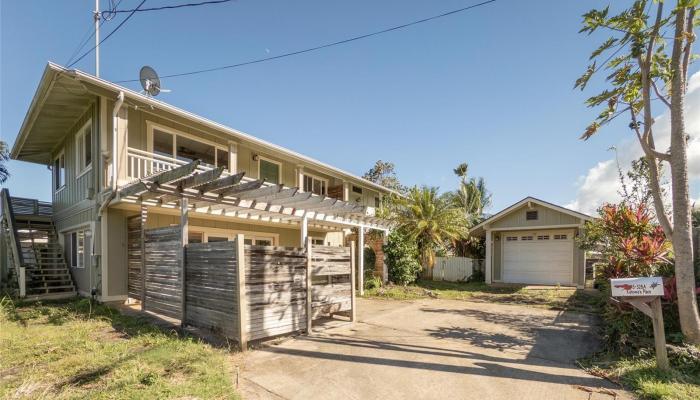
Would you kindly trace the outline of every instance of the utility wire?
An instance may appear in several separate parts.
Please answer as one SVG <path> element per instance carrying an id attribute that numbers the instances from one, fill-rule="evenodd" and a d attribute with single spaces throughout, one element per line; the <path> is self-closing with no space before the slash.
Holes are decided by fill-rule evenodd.
<path id="1" fill-rule="evenodd" d="M 102 14 L 111 14 L 131 12 L 136 12 L 157 11 L 170 9 L 174 9 L 188 7 L 195 7 L 197 6 L 208 5 L 226 3 L 233 0 L 209 0 L 211 1 L 206 1 L 194 3 L 187 3 L 167 6 L 163 6 L 147 8 L 140 8 L 128 10 L 117 10 L 115 9 L 110 12 L 106 11 Z"/>
<path id="2" fill-rule="evenodd" d="M 78 47 L 75 50 L 70 57 L 63 65 L 69 65 L 77 55 L 87 44 L 96 34 L 94 26 L 94 23 L 92 23 L 86 32 Z M 104 12 L 114 12 L 119 5 L 123 1 L 121 0 L 117 1 L 115 5 L 113 1 L 114 0 L 110 0 L 110 9 Z M 106 18 L 103 17 L 99 23 L 100 29 L 106 21 L 109 21 L 114 17 Z"/>
<path id="3" fill-rule="evenodd" d="M 142 0 L 138 7 L 131 12 L 125 19 L 121 21 L 118 26 L 102 39 L 101 39 L 99 43 L 91 48 L 91 49 L 84 53 L 78 58 L 65 68 L 70 68 L 80 61 L 89 54 L 96 49 L 96 47 L 104 42 L 121 28 L 135 13 L 147 0 Z"/>
<path id="4" fill-rule="evenodd" d="M 359 40 L 402 29 L 415 25 L 459 13 L 495 2 L 495 0 L 486 1 L 426 18 L 370 33 L 350 38 L 305 49 L 274 56 L 228 65 L 192 71 L 161 76 L 161 78 L 167 78 L 187 76 L 235 68 L 269 61 L 297 55 L 311 52 Z M 140 81 L 138 79 L 115 81 L 117 83 L 123 83 Z"/>

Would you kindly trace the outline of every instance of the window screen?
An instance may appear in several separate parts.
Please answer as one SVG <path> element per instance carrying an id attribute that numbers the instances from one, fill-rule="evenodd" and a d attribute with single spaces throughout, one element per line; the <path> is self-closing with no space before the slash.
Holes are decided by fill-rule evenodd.
<path id="1" fill-rule="evenodd" d="M 259 163 L 260 174 L 259 179 L 264 179 L 268 182 L 277 184 L 281 182 L 279 182 L 280 169 L 280 165 L 260 158 Z"/>

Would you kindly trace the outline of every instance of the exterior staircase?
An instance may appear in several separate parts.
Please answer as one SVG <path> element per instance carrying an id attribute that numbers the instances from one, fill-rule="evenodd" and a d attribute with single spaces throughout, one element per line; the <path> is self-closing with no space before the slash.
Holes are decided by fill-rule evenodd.
<path id="1" fill-rule="evenodd" d="M 29 299 L 51 299 L 72 297 L 76 295 L 76 290 L 61 247 L 51 216 L 51 205 L 47 203 L 42 203 L 35 200 L 10 197 L 7 189 L 3 189 L 2 197 L 3 203 L 3 233 L 9 236 L 6 242 L 11 254 L 11 276 L 17 276 L 17 287 L 25 286 L 19 292 Z"/>

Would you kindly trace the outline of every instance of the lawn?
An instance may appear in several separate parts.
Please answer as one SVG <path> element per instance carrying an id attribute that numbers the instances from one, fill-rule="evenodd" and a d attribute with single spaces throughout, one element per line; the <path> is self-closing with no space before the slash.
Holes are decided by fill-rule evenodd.
<path id="1" fill-rule="evenodd" d="M 572 288 L 540 289 L 532 289 L 520 286 L 499 287 L 488 285 L 482 282 L 473 282 L 469 283 L 420 280 L 413 285 L 403 286 L 391 285 L 365 290 L 366 297 L 400 300 L 410 300 L 428 298 L 435 298 L 474 301 L 531 305 L 556 309 L 586 312 L 596 312 L 600 299 L 600 295 L 597 291 L 577 290 Z"/>
<path id="2" fill-rule="evenodd" d="M 619 384 L 634 392 L 641 399 L 664 400 L 695 400 L 700 399 L 700 366 L 696 360 L 694 364 L 687 359 L 681 360 L 671 357 L 672 369 L 665 372 L 657 370 L 655 360 L 651 351 L 643 351 L 641 356 L 621 359 L 613 355 L 597 355 L 590 359 L 583 360 L 583 367 L 591 374 L 602 377 Z"/>
<path id="3" fill-rule="evenodd" d="M 16 304 L 6 298 L 0 300 L 0 398 L 53 399 L 165 399 L 169 398 L 188 399 L 238 399 L 233 386 L 226 351 L 214 348 L 191 337 L 183 337 L 174 332 L 164 332 L 140 318 L 122 315 L 111 308 L 82 299 L 58 302 Z"/>

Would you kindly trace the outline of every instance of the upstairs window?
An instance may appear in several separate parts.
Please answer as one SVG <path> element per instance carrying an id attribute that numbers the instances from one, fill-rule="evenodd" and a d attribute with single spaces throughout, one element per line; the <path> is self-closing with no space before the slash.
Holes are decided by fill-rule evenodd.
<path id="1" fill-rule="evenodd" d="M 527 211 L 526 214 L 526 220 L 538 220 L 538 211 Z"/>
<path id="2" fill-rule="evenodd" d="M 92 160 L 92 126 L 91 121 L 88 121 L 84 127 L 76 133 L 76 176 L 81 174 L 90 169 Z"/>
<path id="3" fill-rule="evenodd" d="M 318 195 L 327 195 L 328 181 L 324 179 L 309 175 L 304 175 L 303 190 L 306 192 L 311 192 Z"/>
<path id="4" fill-rule="evenodd" d="M 363 191 L 361 187 L 355 186 L 353 184 L 352 189 L 352 190 L 354 193 L 361 194 L 363 193 Z"/>
<path id="5" fill-rule="evenodd" d="M 52 168 L 53 179 L 54 185 L 54 189 L 57 191 L 65 186 L 65 155 L 62 151 L 59 156 L 54 160 Z"/>
<path id="6" fill-rule="evenodd" d="M 200 160 L 202 164 L 206 165 L 210 167 L 217 166 L 223 166 L 229 170 L 229 155 L 228 150 L 213 143 L 203 140 L 199 140 L 195 137 L 159 126 L 150 126 L 149 130 L 151 137 L 150 148 L 153 153 L 168 159 L 176 159 L 182 162 L 188 163 L 196 160 Z"/>
<path id="7" fill-rule="evenodd" d="M 277 162 L 260 157 L 258 160 L 259 175 L 259 179 L 264 179 L 270 183 L 279 184 L 281 181 L 281 164 Z"/>
<path id="8" fill-rule="evenodd" d="M 213 145 L 206 144 L 199 141 L 193 140 L 183 136 L 178 136 L 176 139 L 176 147 L 177 159 L 189 163 L 197 159 L 201 160 L 202 164 L 206 164 L 211 166 L 215 165 L 216 149 Z"/>

